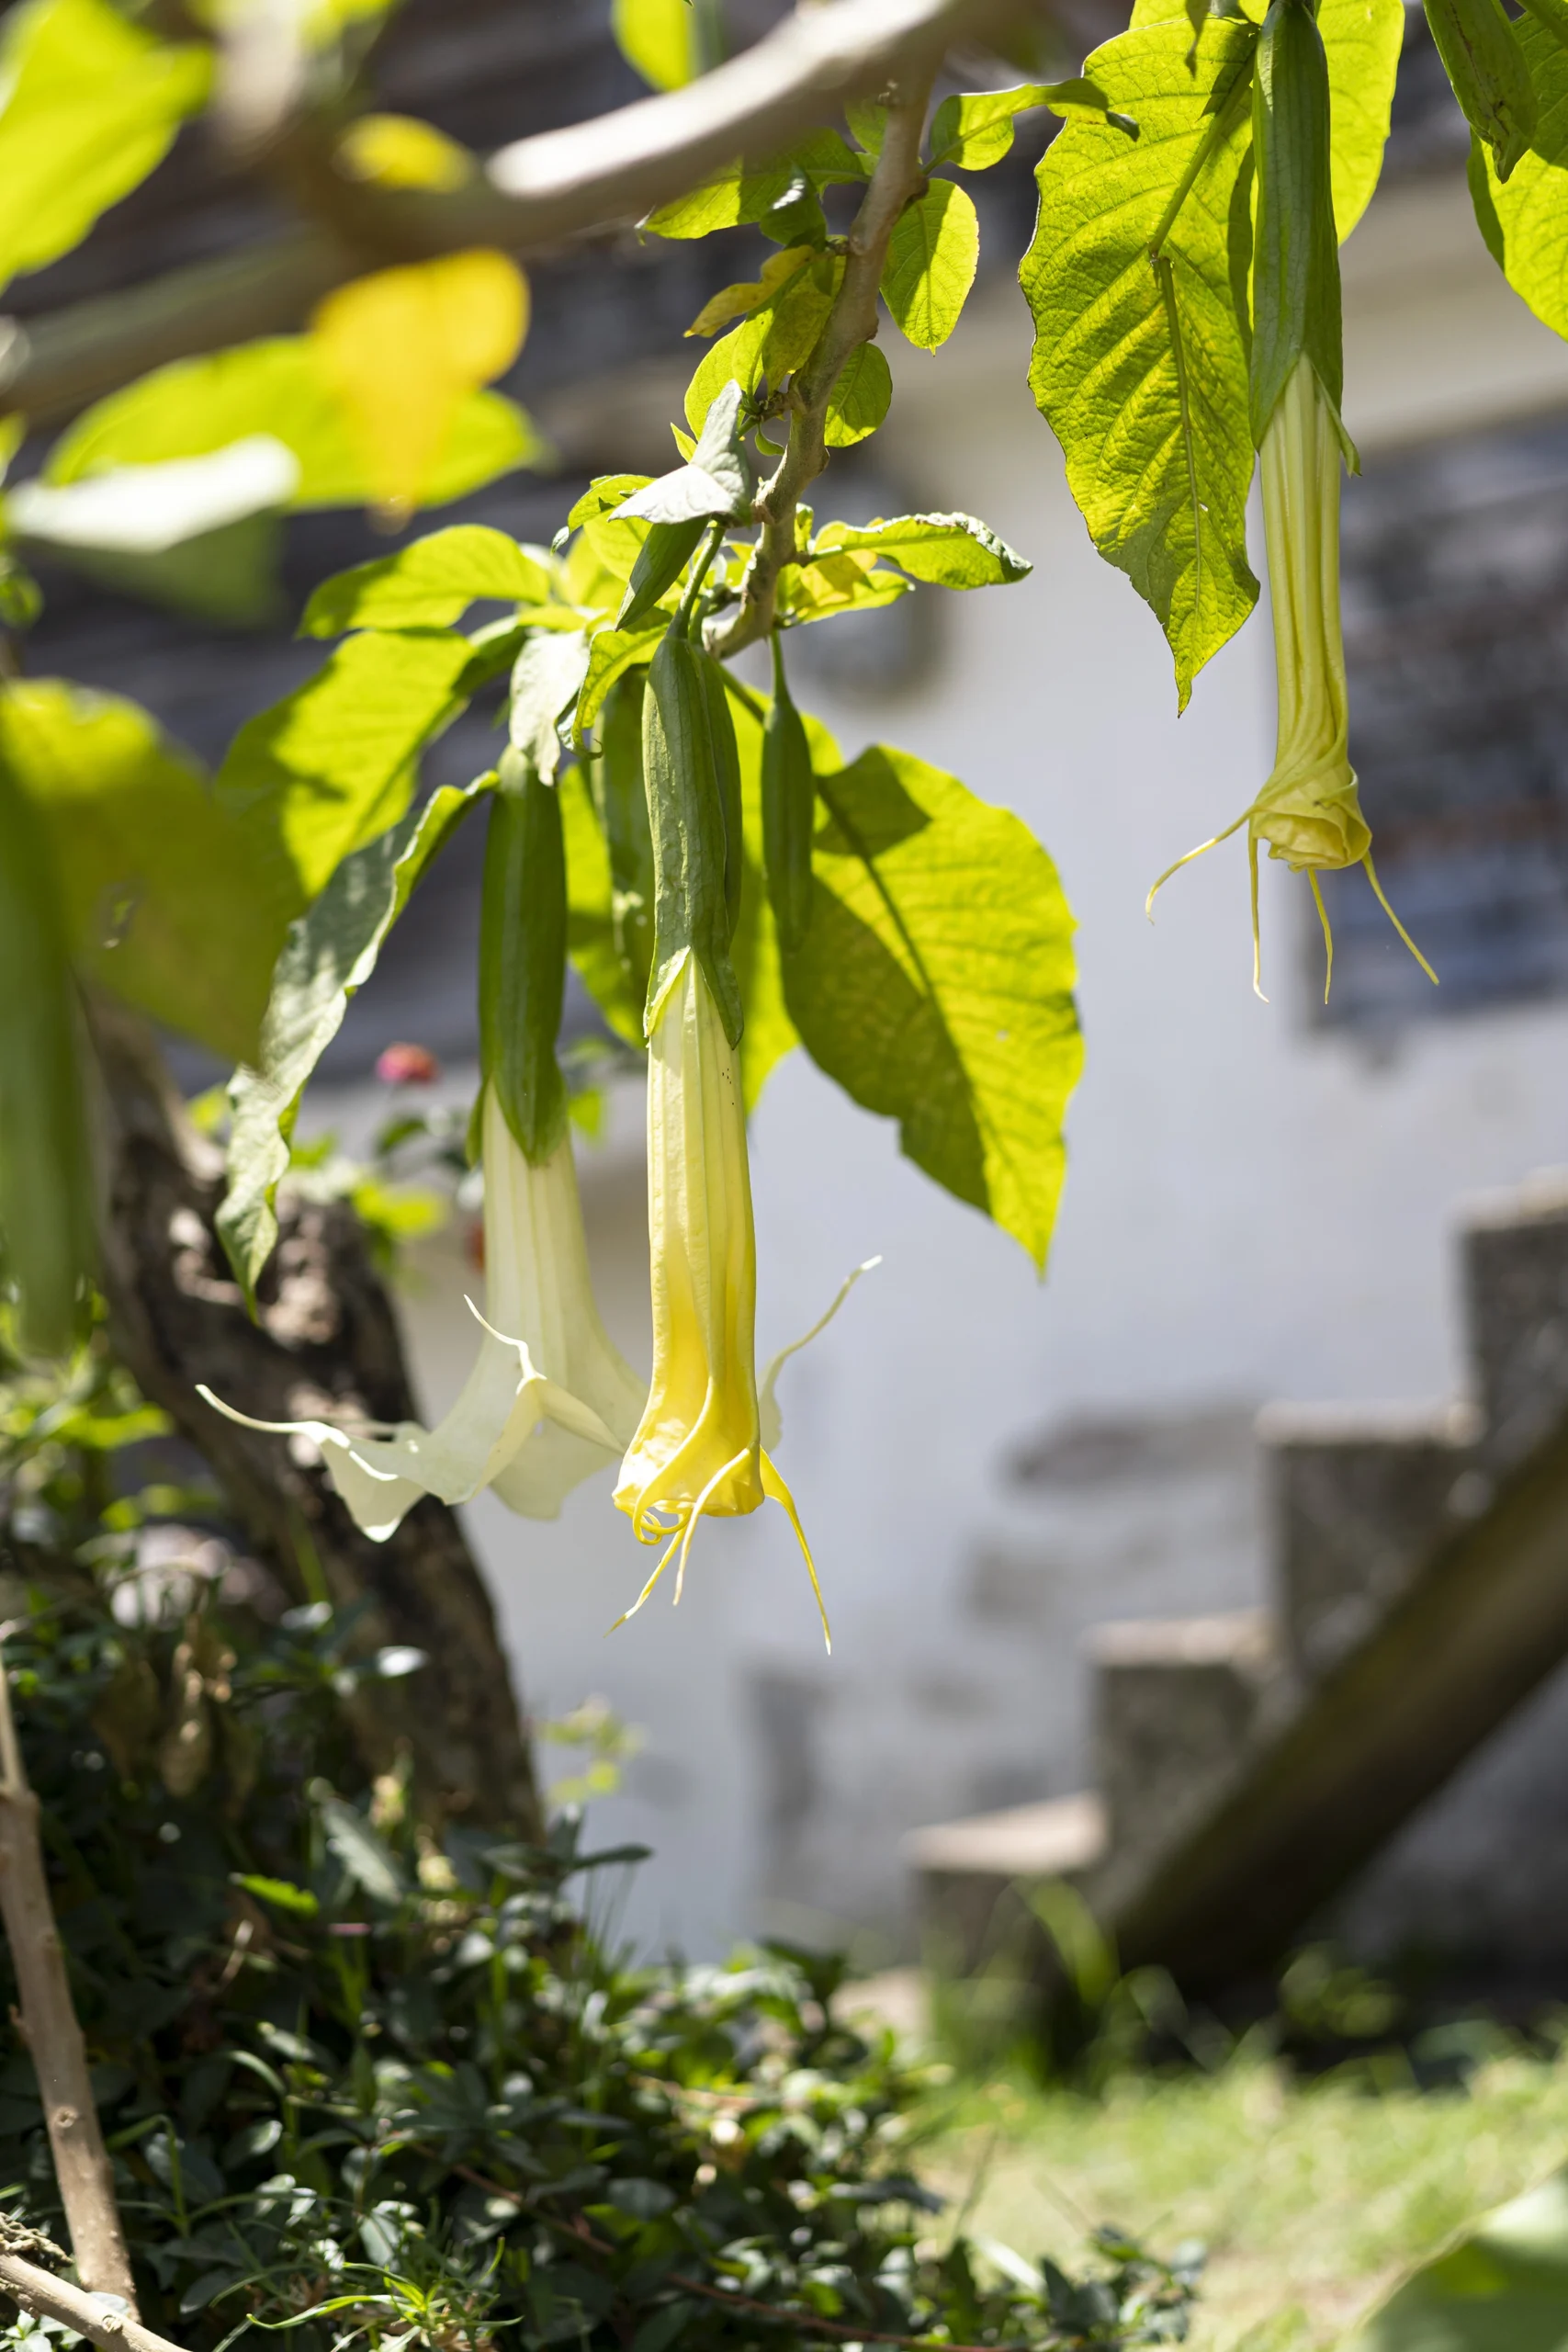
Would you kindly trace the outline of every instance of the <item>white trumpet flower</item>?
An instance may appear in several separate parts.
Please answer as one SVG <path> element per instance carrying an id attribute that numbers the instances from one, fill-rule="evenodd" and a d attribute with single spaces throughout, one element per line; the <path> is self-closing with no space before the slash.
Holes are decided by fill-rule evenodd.
<path id="1" fill-rule="evenodd" d="M 637 1425 L 648 1392 L 607 1337 L 594 1302 L 570 1136 L 539 1166 L 530 1163 L 511 1133 L 493 1087 L 486 1087 L 482 1125 L 487 1317 L 469 1305 L 482 1330 L 477 1360 L 457 1401 L 434 1430 L 412 1422 L 350 1430 L 319 1419 L 276 1422 L 254 1420 L 200 1387 L 205 1401 L 243 1427 L 309 1438 L 319 1447 L 333 1483 L 359 1527 L 375 1541 L 387 1540 L 422 1493 L 451 1504 L 465 1502 L 487 1486 L 521 1516 L 552 1519 L 570 1489 L 621 1453 Z"/>

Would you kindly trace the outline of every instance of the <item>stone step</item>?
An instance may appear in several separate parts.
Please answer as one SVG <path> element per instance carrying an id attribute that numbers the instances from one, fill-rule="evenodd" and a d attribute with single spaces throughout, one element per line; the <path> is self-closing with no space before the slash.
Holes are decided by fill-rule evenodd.
<path id="1" fill-rule="evenodd" d="M 1476 1463 L 1482 1419 L 1474 1407 L 1459 1403 L 1444 1407 L 1274 1405 L 1258 1419 L 1282 1654 L 1289 1668 L 1303 1682 L 1319 1679 L 1365 1640 L 1446 1537 L 1488 1507 L 1492 1479 Z"/>
<path id="2" fill-rule="evenodd" d="M 1505 1195 L 1468 1204 L 1460 1238 L 1467 1334 L 1478 1404 L 1484 1426 L 1480 1445 L 1488 1465 L 1495 1469 L 1518 1461 L 1545 1440 L 1568 1413 L 1568 1171 L 1551 1171 Z"/>
<path id="3" fill-rule="evenodd" d="M 982 1969 L 1028 1921 L 1027 1907 L 1017 1891 L 1049 1879 L 1078 1883 L 1103 1862 L 1108 1846 L 1105 1805 L 1098 1794 L 1089 1792 L 1018 1806 L 915 1830 L 903 1840 L 902 1855 L 916 1877 L 922 1948 L 931 1964 L 966 1976 Z"/>
<path id="4" fill-rule="evenodd" d="M 1274 1624 L 1266 1611 L 1251 1611 L 1180 1619 L 1124 1621 L 1098 1626 L 1086 1637 L 1085 1649 L 1094 1675 L 1094 1758 L 1111 1848 L 1120 1861 L 1140 1864 L 1168 1848 L 1213 1806 L 1244 1763 L 1278 1708 L 1280 1677 Z"/>

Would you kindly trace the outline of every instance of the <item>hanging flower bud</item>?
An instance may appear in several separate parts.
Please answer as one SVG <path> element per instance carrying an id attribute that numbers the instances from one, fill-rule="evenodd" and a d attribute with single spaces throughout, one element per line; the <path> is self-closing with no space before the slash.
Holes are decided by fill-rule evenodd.
<path id="1" fill-rule="evenodd" d="M 246 1426 L 309 1436 L 321 1449 L 333 1482 L 364 1532 L 384 1541 L 423 1492 L 459 1504 L 489 1485 L 510 1508 L 529 1518 L 555 1517 L 568 1491 L 619 1455 L 638 1421 L 647 1392 L 605 1334 L 593 1296 L 562 1085 L 554 1050 L 564 991 L 565 886 L 558 802 L 554 789 L 510 752 L 491 816 L 480 943 L 482 1087 L 479 1120 L 485 1179 L 483 1223 L 487 1303 L 477 1359 L 457 1403 L 434 1430 L 411 1422 L 355 1432 L 317 1420 L 285 1423 L 253 1422 L 202 1389 L 208 1402 Z"/>
<path id="2" fill-rule="evenodd" d="M 724 736 L 728 721 L 722 673 L 691 646 L 679 621 L 655 653 L 644 698 L 644 759 L 656 876 L 655 941 L 649 1008 L 649 1200 L 655 1363 L 647 1406 L 626 1455 L 615 1497 L 640 1541 L 667 1546 L 628 1616 L 640 1607 L 676 1553 L 678 1600 L 694 1531 L 701 1517 L 749 1515 L 771 1496 L 784 1508 L 800 1544 L 828 1639 L 821 1589 L 793 1498 L 767 1450 L 778 1435 L 771 1370 L 760 1395 L 755 1370 L 756 1255 L 743 1102 L 736 1050 L 740 1033 L 740 1002 L 728 952 L 733 912 L 726 869 L 739 876 L 738 818 L 728 815 Z"/>
<path id="3" fill-rule="evenodd" d="M 1258 46 L 1254 85 L 1254 140 L 1259 182 L 1250 395 L 1254 433 L 1259 448 L 1277 672 L 1278 716 L 1275 764 L 1257 798 L 1233 824 L 1179 860 L 1153 885 L 1147 904 L 1173 872 L 1246 826 L 1250 866 L 1255 989 L 1261 995 L 1258 864 L 1259 846 L 1310 879 L 1332 970 L 1332 936 L 1317 876 L 1360 864 L 1400 936 L 1431 979 L 1437 978 L 1390 908 L 1376 874 L 1348 748 L 1348 707 L 1339 599 L 1340 453 L 1356 461 L 1337 413 L 1343 377 L 1340 285 L 1330 176 L 1328 80 L 1323 44 L 1309 0 L 1271 0 Z"/>

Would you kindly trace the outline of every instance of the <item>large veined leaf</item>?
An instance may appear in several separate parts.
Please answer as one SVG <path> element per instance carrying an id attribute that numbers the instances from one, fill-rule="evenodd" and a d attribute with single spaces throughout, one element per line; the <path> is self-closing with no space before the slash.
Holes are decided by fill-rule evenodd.
<path id="1" fill-rule="evenodd" d="M 909 342 L 928 351 L 941 347 L 955 328 L 974 281 L 979 255 L 979 223 L 972 198 L 953 181 L 932 179 L 922 197 L 905 209 L 893 231 L 880 288 L 889 311 Z"/>
<path id="2" fill-rule="evenodd" d="M 1331 171 L 1336 227 L 1342 243 L 1359 221 L 1380 177 L 1405 25 L 1404 0 L 1319 0 L 1317 19 L 1327 59 L 1332 122 Z M 1189 21 L 1181 0 L 1135 0 L 1130 24 L 1135 28 L 1173 18 Z M 1266 12 L 1266 0 L 1242 0 L 1244 13 L 1260 26 Z"/>
<path id="3" fill-rule="evenodd" d="M 1526 16 L 1513 26 L 1537 92 L 1538 121 L 1533 147 L 1516 165 L 1506 184 L 1499 183 L 1491 154 L 1481 142 L 1473 141 L 1470 170 L 1478 223 L 1509 283 L 1539 318 L 1561 335 L 1568 336 L 1568 51 L 1543 25 Z"/>
<path id="4" fill-rule="evenodd" d="M 365 633 L 348 638 L 302 687 L 245 723 L 234 739 L 214 786 L 220 802 L 238 818 L 251 838 L 258 864 L 293 878 L 296 910 L 317 896 L 342 858 L 395 822 L 409 804 L 419 752 L 462 707 L 458 688 L 472 650 L 465 638 L 451 632 Z"/>
<path id="5" fill-rule="evenodd" d="M 1561 2173 L 1488 2215 L 1464 2238 L 1413 2274 L 1348 2343 L 1345 2352 L 1560 2352 L 1568 2340 L 1568 2174 Z"/>
<path id="6" fill-rule="evenodd" d="M 900 751 L 874 746 L 846 770 L 818 778 L 819 819 L 814 842 L 815 905 L 804 947 L 783 960 L 786 1006 L 811 1057 L 865 1109 L 898 1119 L 902 1150 L 950 1192 L 990 1215 L 1044 1267 L 1064 1170 L 1063 1114 L 1082 1062 L 1073 991 L 1072 919 L 1052 862 L 1016 816 L 976 799 L 959 781 Z"/>
<path id="7" fill-rule="evenodd" d="M 385 630 L 446 628 L 457 623 L 474 601 L 543 602 L 551 594 L 552 572 L 547 558 L 531 553 L 503 532 L 480 525 L 458 525 L 426 536 L 395 554 L 355 567 L 321 583 L 310 596 L 299 634 L 325 638 L 364 628 Z"/>
<path id="8" fill-rule="evenodd" d="M 301 1095 L 321 1056 L 341 1027 L 349 999 L 372 974 L 381 948 L 417 882 L 482 787 L 443 787 L 386 833 L 344 859 L 314 905 L 290 926 L 275 973 L 254 1064 L 238 1069 L 231 1087 L 233 1124 L 228 1151 L 229 1190 L 216 1223 L 231 1263 L 254 1312 L 255 1287 L 276 1240 L 276 1193 L 290 1161 L 290 1139 Z"/>
<path id="9" fill-rule="evenodd" d="M 867 551 L 899 567 L 913 579 L 958 590 L 1014 582 L 1029 575 L 1033 567 L 985 526 L 968 515 L 934 514 L 874 520 L 863 526 L 830 521 L 812 540 L 814 557 L 838 550 Z"/>
<path id="10" fill-rule="evenodd" d="M 152 37 L 104 0 L 27 0 L 9 13 L 0 55 L 0 282 L 56 259 L 82 240 L 102 212 L 131 190 L 163 160 L 182 121 L 206 103 L 211 74 L 210 51 L 196 44 L 170 45 Z"/>
<path id="11" fill-rule="evenodd" d="M 68 428 L 51 450 L 44 470 L 46 481 L 63 484 L 116 468 L 204 455 L 256 435 L 269 435 L 288 446 L 299 464 L 299 478 L 291 502 L 301 509 L 367 503 L 377 494 L 370 464 L 308 337 L 277 337 L 164 367 L 96 404 Z M 538 461 L 544 447 L 523 412 L 498 393 L 474 390 L 460 400 L 422 492 L 423 503 L 438 504 L 466 494 L 511 469 Z"/>
<path id="12" fill-rule="evenodd" d="M 1198 671 L 1248 616 L 1258 593 L 1246 549 L 1246 508 L 1252 470 L 1247 350 L 1239 317 L 1250 251 L 1248 73 L 1257 33 L 1246 20 L 1206 19 L 1190 68 L 1192 31 L 1185 17 L 1128 31 L 1091 55 L 1085 69 L 1112 106 L 1138 121 L 1140 138 L 1082 116 L 1069 121 L 1041 162 L 1039 226 L 1021 275 L 1037 327 L 1031 389 L 1064 449 L 1069 485 L 1101 555 L 1126 572 L 1158 617 L 1171 646 L 1182 707 Z M 1188 172 L 1195 174 L 1173 220 L 1167 217 Z M 1159 266 L 1150 253 L 1163 236 Z"/>
<path id="13" fill-rule="evenodd" d="M 243 827 L 214 800 L 199 768 L 167 741 L 138 705 L 55 679 L 26 679 L 10 684 L 0 701 L 0 756 L 42 815 L 52 840 L 74 963 L 150 1016 L 232 1058 L 254 1053 L 276 953 L 298 899 L 288 876 L 257 857 Z"/>

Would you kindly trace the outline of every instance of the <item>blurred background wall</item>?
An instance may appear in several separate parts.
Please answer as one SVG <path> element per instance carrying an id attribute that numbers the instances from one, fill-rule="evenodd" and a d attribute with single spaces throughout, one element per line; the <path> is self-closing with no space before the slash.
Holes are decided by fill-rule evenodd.
<path id="1" fill-rule="evenodd" d="M 1446 1394 L 1459 1374 L 1447 1232 L 1461 1197 L 1568 1158 L 1568 352 L 1517 303 L 1479 243 L 1463 183 L 1463 130 L 1417 31 L 1409 45 L 1387 184 L 1346 253 L 1348 422 L 1365 461 L 1346 499 L 1346 594 L 1356 757 L 1387 891 L 1443 978 L 1431 989 L 1354 873 L 1334 890 L 1335 992 L 1324 1007 L 1322 944 L 1305 883 L 1269 870 L 1262 891 L 1265 1005 L 1252 996 L 1245 852 L 1233 841 L 1178 876 L 1145 922 L 1154 875 L 1238 815 L 1272 763 L 1272 666 L 1266 610 L 1207 672 L 1179 721 L 1164 642 L 1125 581 L 1095 558 L 1026 385 L 1030 322 L 1010 270 L 1028 233 L 1032 131 L 1019 169 L 980 183 L 990 266 L 959 333 L 934 358 L 889 345 L 897 396 L 873 466 L 836 465 L 818 512 L 972 511 L 1034 561 L 1024 584 L 945 602 L 938 590 L 792 641 L 794 679 L 851 756 L 877 739 L 905 745 L 1022 814 L 1055 856 L 1078 921 L 1088 1072 L 1070 1114 L 1071 1172 L 1045 1283 L 1011 1242 L 938 1192 L 798 1054 L 773 1075 L 753 1129 L 763 1354 L 812 1322 L 851 1265 L 879 1250 L 885 1263 L 783 1380 L 784 1461 L 816 1548 L 834 1625 L 831 1660 L 783 1515 L 701 1529 L 679 1614 L 662 1598 L 606 1642 L 647 1567 L 600 1481 L 539 1528 L 484 1499 L 469 1513 L 533 1710 L 554 1715 L 598 1691 L 645 1739 L 601 1826 L 657 1849 L 631 1894 L 628 1925 L 646 1939 L 706 1952 L 741 1931 L 852 1937 L 868 1964 L 909 1947 L 901 1835 L 916 1825 L 1077 1789 L 1087 1772 L 1079 1635 L 1104 1620 L 1244 1607 L 1262 1599 L 1252 1417 L 1275 1396 L 1351 1401 Z M 624 242 L 538 272 L 539 315 L 514 382 L 557 445 L 558 476 L 518 478 L 460 510 L 547 539 L 589 472 L 673 463 L 667 428 L 694 355 L 680 332 L 732 260 Z M 398 40 L 411 101 L 478 146 L 631 96 L 598 8 L 410 6 Z M 203 753 L 315 661 L 286 638 L 209 629 L 59 581 L 36 662 L 136 692 Z M 473 1082 L 472 963 L 481 836 L 477 827 L 412 913 L 380 978 L 356 1003 L 309 1116 L 355 1142 L 381 1107 L 369 1065 L 395 1036 L 433 1046 L 455 1100 Z M 1509 1799 L 1510 1773 L 1568 1787 L 1568 1691 L 1552 1689 L 1401 1843 L 1402 1927 L 1444 1919 L 1458 1830 Z M 581 1149 L 591 1238 L 607 1318 L 633 1362 L 649 1361 L 639 1098 L 620 1084 L 602 1143 Z M 450 1400 L 472 1350 L 462 1222 L 413 1254 L 402 1304 L 427 1408 Z M 96 239 L 48 301 L 191 237 L 244 233 L 197 197 L 203 164 L 179 153 L 119 220 L 118 260 Z M 287 593 L 373 548 L 357 524 L 300 524 L 284 557 Z M 441 748 L 439 773 L 467 778 L 491 757 L 485 713 Z"/>

